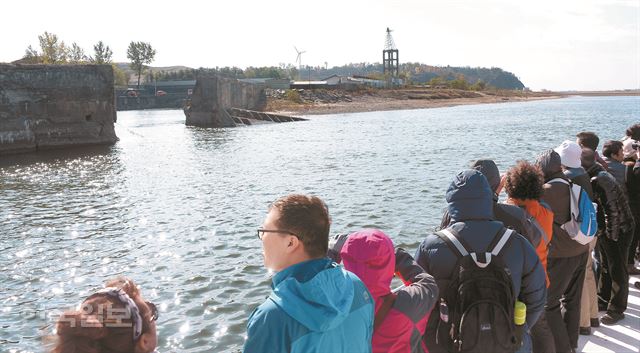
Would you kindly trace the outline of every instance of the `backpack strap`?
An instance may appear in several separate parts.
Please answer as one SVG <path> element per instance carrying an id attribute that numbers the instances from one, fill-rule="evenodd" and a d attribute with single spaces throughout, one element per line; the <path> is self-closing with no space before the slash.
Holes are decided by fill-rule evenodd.
<path id="1" fill-rule="evenodd" d="M 499 229 L 490 244 L 486 252 L 479 254 L 484 255 L 484 259 L 479 259 L 477 252 L 469 252 L 469 247 L 464 240 L 460 237 L 456 231 L 450 228 L 444 229 L 436 233 L 451 249 L 458 258 L 466 256 L 470 256 L 479 268 L 485 268 L 490 264 L 492 256 L 497 256 L 500 252 L 510 237 L 514 230 L 509 229 L 502 227 L 504 228 Z"/>
<path id="2" fill-rule="evenodd" d="M 491 262 L 493 256 L 497 256 L 500 252 L 509 239 L 514 230 L 502 227 L 498 232 L 492 241 L 489 245 L 489 249 L 493 249 L 491 251 L 487 250 L 484 254 L 483 262 L 478 259 L 478 255 L 474 252 L 470 253 L 471 257 L 478 267 L 483 268 L 487 267 Z M 502 229 L 506 229 L 504 233 Z"/>
<path id="3" fill-rule="evenodd" d="M 555 178 L 550 180 L 546 183 L 562 183 L 570 186 L 572 184 L 571 182 L 566 180 L 562 178 Z"/>
<path id="4" fill-rule="evenodd" d="M 508 228 L 504 228 L 504 233 L 501 229 L 496 235 L 489 246 L 491 251 L 487 253 L 494 256 L 498 256 L 506 243 L 507 243 L 514 231 L 513 229 Z"/>
<path id="5" fill-rule="evenodd" d="M 459 237 L 458 233 L 454 229 L 450 228 L 446 228 L 434 233 L 439 237 L 446 243 L 455 255 L 459 258 L 469 255 L 468 247 L 463 239 Z"/>
<path id="6" fill-rule="evenodd" d="M 392 292 L 382 297 L 383 302 L 378 310 L 375 314 L 374 323 L 374 333 L 378 329 L 390 311 L 397 297 L 395 293 Z"/>

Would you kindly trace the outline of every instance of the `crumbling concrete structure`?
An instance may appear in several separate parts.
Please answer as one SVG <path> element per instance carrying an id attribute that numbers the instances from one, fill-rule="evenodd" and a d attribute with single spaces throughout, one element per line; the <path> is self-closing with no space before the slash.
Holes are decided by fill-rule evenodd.
<path id="1" fill-rule="evenodd" d="M 274 123 L 302 121 L 306 119 L 262 112 L 261 111 L 266 105 L 265 85 L 261 84 L 242 82 L 238 80 L 220 77 L 216 75 L 205 74 L 197 77 L 196 83 L 192 97 L 187 103 L 184 109 L 186 117 L 186 125 L 192 125 L 204 127 L 234 127 L 240 125 L 250 125 L 266 123 Z"/>
<path id="2" fill-rule="evenodd" d="M 111 65 L 24 65 L 0 64 L 0 154 L 34 151 L 41 149 L 60 148 L 70 146 L 101 144 L 111 144 L 117 141 L 114 129 L 116 114 L 113 79 L 113 71 Z"/>
<path id="3" fill-rule="evenodd" d="M 185 108 L 186 121 L 186 125 L 191 125 L 205 127 L 234 127 L 236 124 L 231 116 L 226 112 L 226 108 L 235 108 L 253 110 L 260 110 L 266 105 L 266 96 L 262 85 L 241 82 L 235 79 L 225 78 L 214 75 L 205 75 L 197 76 L 196 84 L 190 101 Z"/>

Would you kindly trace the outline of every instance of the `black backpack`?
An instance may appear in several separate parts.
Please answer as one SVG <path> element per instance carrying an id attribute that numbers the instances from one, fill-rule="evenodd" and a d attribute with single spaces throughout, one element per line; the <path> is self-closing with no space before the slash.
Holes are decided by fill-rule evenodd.
<path id="1" fill-rule="evenodd" d="M 487 353 L 514 352 L 519 348 L 514 320 L 515 300 L 510 271 L 499 255 L 501 250 L 511 237 L 513 229 L 501 228 L 490 243 L 486 252 L 482 253 L 471 252 L 463 239 L 450 227 L 436 233 L 451 249 L 458 258 L 449 286 L 441 297 L 440 308 L 440 320 L 438 324 L 436 338 L 438 344 L 444 347 L 450 352 L 480 352 Z"/>

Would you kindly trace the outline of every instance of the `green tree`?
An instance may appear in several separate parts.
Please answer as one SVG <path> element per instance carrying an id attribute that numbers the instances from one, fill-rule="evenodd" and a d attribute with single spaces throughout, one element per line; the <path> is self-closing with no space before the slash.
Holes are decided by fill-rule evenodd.
<path id="1" fill-rule="evenodd" d="M 471 86 L 470 89 L 476 91 L 483 91 L 486 87 L 487 86 L 485 82 L 483 80 L 479 79 L 476 83 Z"/>
<path id="2" fill-rule="evenodd" d="M 45 31 L 43 34 L 38 36 L 40 48 L 41 51 L 39 52 L 31 46 L 26 49 L 24 57 L 28 63 L 59 64 L 67 62 L 69 50 L 64 43 L 58 39 L 57 35 Z"/>
<path id="3" fill-rule="evenodd" d="M 125 86 L 125 88 L 128 84 L 129 79 L 129 75 L 123 70 L 118 67 L 114 64 L 111 64 L 112 68 L 113 68 L 114 80 L 115 86 Z"/>
<path id="4" fill-rule="evenodd" d="M 84 50 L 74 42 L 71 47 L 68 51 L 68 61 L 71 63 L 77 64 L 81 63 L 85 63 L 88 61 L 88 57 L 85 54 Z"/>
<path id="5" fill-rule="evenodd" d="M 42 62 L 45 64 L 57 64 L 66 63 L 68 58 L 68 49 L 63 41 L 59 41 L 58 36 L 54 34 L 45 31 L 42 35 L 38 36 L 39 41 L 42 52 L 41 53 Z"/>
<path id="6" fill-rule="evenodd" d="M 435 76 L 437 77 L 434 77 L 428 81 L 428 85 L 432 86 L 430 87 L 435 87 L 440 86 L 444 84 L 443 79 L 439 76 Z"/>
<path id="7" fill-rule="evenodd" d="M 23 60 L 27 63 L 31 64 L 35 64 L 42 63 L 42 59 L 39 53 L 30 45 L 29 45 L 27 49 L 25 51 L 25 55 L 23 56 Z"/>
<path id="8" fill-rule="evenodd" d="M 98 43 L 93 46 L 94 50 L 94 56 L 90 59 L 92 63 L 97 64 L 108 64 L 112 62 L 112 52 L 109 46 L 105 46 L 103 42 L 99 41 Z"/>
<path id="9" fill-rule="evenodd" d="M 127 52 L 127 58 L 131 60 L 130 67 L 137 72 L 137 87 L 139 88 L 141 76 L 145 68 L 146 64 L 150 64 L 154 59 L 156 52 L 149 43 L 143 42 L 134 42 L 132 41 L 129 45 Z"/>
<path id="10" fill-rule="evenodd" d="M 469 85 L 465 79 L 464 75 L 462 74 L 458 74 L 460 75 L 457 75 L 456 79 L 449 82 L 450 89 L 451 88 L 463 90 L 467 90 L 469 89 Z"/>

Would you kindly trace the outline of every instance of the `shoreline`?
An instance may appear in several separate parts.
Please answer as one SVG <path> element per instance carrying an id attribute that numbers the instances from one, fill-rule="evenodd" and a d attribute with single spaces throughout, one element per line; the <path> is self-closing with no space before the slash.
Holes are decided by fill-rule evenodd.
<path id="1" fill-rule="evenodd" d="M 269 98 L 265 112 L 284 115 L 301 116 L 324 115 L 384 111 L 426 109 L 449 107 L 464 105 L 489 104 L 532 101 L 565 98 L 579 96 L 591 97 L 598 96 L 640 96 L 640 91 L 636 90 L 622 91 L 578 91 L 556 92 L 530 92 L 500 91 L 493 93 L 463 91 L 443 89 L 399 89 L 395 90 L 376 90 L 361 92 L 349 92 L 337 93 L 343 96 L 336 101 L 328 102 L 321 99 L 313 99 L 313 93 L 310 101 L 296 103 L 282 99 Z"/>
<path id="2" fill-rule="evenodd" d="M 541 96 L 537 95 L 528 97 L 510 96 L 499 96 L 485 95 L 478 97 L 443 99 L 407 99 L 386 97 L 370 96 L 359 96 L 353 97 L 352 101 L 331 103 L 291 104 L 279 109 L 272 109 L 265 112 L 277 114 L 297 116 L 324 115 L 367 112 L 424 109 L 450 107 L 464 105 L 491 104 L 499 103 L 522 102 L 552 99 L 559 99 L 568 97 L 571 95 L 559 94 Z"/>

